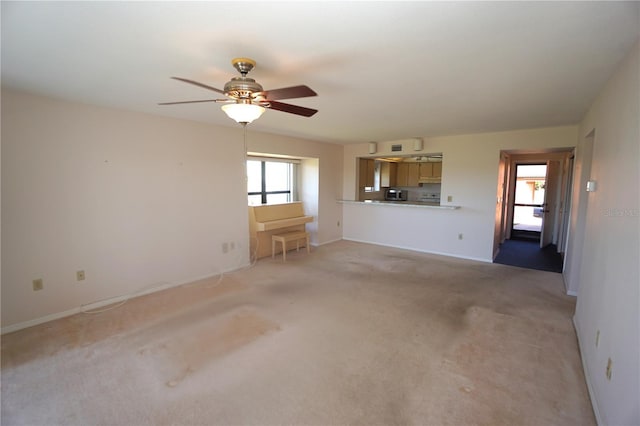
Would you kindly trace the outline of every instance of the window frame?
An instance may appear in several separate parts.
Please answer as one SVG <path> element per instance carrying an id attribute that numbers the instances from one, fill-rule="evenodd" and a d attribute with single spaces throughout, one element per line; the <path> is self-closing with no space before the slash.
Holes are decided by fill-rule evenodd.
<path id="1" fill-rule="evenodd" d="M 288 203 L 289 202 L 295 201 L 296 196 L 295 192 L 297 176 L 297 165 L 300 164 L 300 160 L 279 158 L 263 157 L 258 157 L 248 156 L 246 162 L 253 161 L 260 162 L 261 172 L 261 183 L 260 181 L 261 191 L 247 191 L 247 197 L 251 196 L 260 195 L 260 205 L 268 205 L 268 195 L 287 194 Z M 267 191 L 267 177 L 266 175 L 267 163 L 274 162 L 286 163 L 290 166 L 288 184 L 289 188 L 285 190 L 281 190 Z"/>

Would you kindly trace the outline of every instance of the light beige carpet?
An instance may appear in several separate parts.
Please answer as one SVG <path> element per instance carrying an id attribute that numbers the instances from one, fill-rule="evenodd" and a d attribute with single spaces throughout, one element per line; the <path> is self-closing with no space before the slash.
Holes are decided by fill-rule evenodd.
<path id="1" fill-rule="evenodd" d="M 277 425 L 409 425 L 594 425 L 572 322 L 574 299 L 564 295 L 561 274 L 455 259 L 344 241 L 316 248 L 311 254 L 291 252 L 286 263 L 268 258 L 259 261 L 255 267 L 227 275 L 218 283 L 213 279 L 134 299 L 121 307 L 99 315 L 82 314 L 2 336 L 2 425 L 146 425 L 239 425 L 244 424 Z"/>

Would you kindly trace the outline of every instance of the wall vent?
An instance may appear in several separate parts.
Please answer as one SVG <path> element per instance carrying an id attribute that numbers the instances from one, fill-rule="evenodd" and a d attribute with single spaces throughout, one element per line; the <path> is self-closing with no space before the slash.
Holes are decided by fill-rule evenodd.
<path id="1" fill-rule="evenodd" d="M 401 152 L 402 150 L 402 144 L 394 144 L 393 146 L 392 144 L 391 151 L 394 152 Z"/>

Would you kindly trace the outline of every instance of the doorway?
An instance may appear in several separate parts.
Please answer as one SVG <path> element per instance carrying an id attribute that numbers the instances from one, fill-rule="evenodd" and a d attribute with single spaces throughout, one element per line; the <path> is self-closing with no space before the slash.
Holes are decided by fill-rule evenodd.
<path id="1" fill-rule="evenodd" d="M 516 164 L 515 171 L 515 182 L 513 198 L 514 198 L 512 219 L 511 224 L 511 239 L 526 239 L 540 241 L 543 222 L 543 215 L 545 200 L 545 192 L 547 168 L 547 164 Z"/>
<path id="2" fill-rule="evenodd" d="M 496 209 L 496 219 L 494 251 L 494 262 L 534 269 L 558 272 L 562 272 L 568 210 L 566 207 L 571 184 L 573 148 L 559 151 L 521 154 L 516 152 L 502 151 L 501 156 L 498 185 L 498 205 Z"/>

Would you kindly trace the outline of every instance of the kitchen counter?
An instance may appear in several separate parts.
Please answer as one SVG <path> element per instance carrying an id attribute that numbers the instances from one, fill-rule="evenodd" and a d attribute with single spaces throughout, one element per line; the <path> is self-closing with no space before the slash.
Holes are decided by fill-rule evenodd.
<path id="1" fill-rule="evenodd" d="M 453 210 L 460 209 L 460 206 L 445 205 L 441 205 L 438 203 L 429 202 L 411 201 L 393 201 L 371 200 L 360 201 L 352 200 L 338 200 L 338 202 L 343 203 L 349 204 L 372 205 L 380 206 L 380 205 L 397 207 L 414 208 L 425 208 L 436 209 Z"/>

